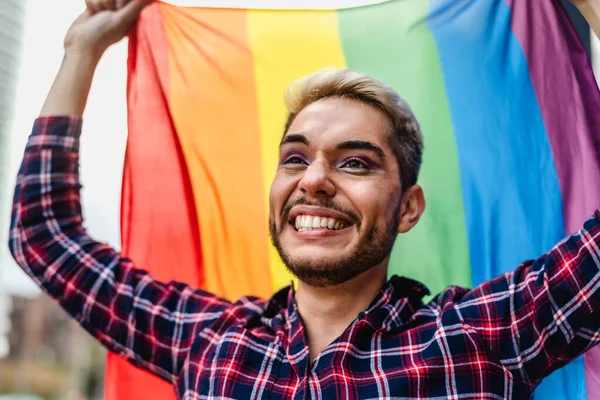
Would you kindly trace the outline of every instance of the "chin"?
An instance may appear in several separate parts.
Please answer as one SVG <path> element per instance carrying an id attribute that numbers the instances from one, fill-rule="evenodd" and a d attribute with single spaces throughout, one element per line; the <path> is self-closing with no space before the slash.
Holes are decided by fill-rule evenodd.
<path id="1" fill-rule="evenodd" d="M 288 269 L 294 276 L 307 285 L 315 287 L 330 287 L 342 284 L 354 278 L 363 272 L 371 268 L 364 265 L 356 264 L 347 265 L 341 257 L 329 258 L 319 257 L 318 259 L 312 258 L 288 258 L 284 261 Z"/>
<path id="2" fill-rule="evenodd" d="M 280 249 L 292 259 L 308 263 L 312 265 L 330 264 L 335 263 L 356 251 L 356 243 L 352 240 L 329 240 L 325 242 L 319 240 L 311 241 L 299 241 L 294 238 L 282 236 L 281 245 Z"/>
<path id="3" fill-rule="evenodd" d="M 353 252 L 348 250 L 342 251 L 320 246 L 303 246 L 295 249 L 290 246 L 289 251 L 285 248 L 281 248 L 280 254 L 288 270 L 297 278 L 306 284 L 316 287 L 331 287 L 346 282 L 370 267 L 356 263 L 356 257 L 352 256 Z"/>
<path id="4" fill-rule="evenodd" d="M 270 224 L 270 231 L 272 242 L 289 271 L 300 280 L 309 285 L 323 287 L 341 284 L 382 263 L 389 256 L 396 238 L 396 231 L 397 223 L 389 224 L 384 227 L 373 227 L 361 235 L 355 227 L 349 227 L 333 232 L 314 232 L 303 233 L 299 231 L 292 231 L 290 224 L 279 229 L 271 219 Z"/>
<path id="5" fill-rule="evenodd" d="M 327 251 L 300 251 L 296 252 L 291 252 L 287 253 L 287 258 L 290 262 L 290 264 L 299 265 L 304 265 L 310 268 L 319 269 L 326 269 L 339 263 L 339 261 L 344 257 L 339 252 Z"/>

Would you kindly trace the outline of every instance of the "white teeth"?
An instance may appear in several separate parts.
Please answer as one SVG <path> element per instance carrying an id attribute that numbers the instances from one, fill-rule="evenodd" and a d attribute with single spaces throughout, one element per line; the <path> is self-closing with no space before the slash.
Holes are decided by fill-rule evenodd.
<path id="1" fill-rule="evenodd" d="M 315 228 L 319 228 L 320 226 L 320 217 L 316 216 L 312 218 L 312 227 Z"/>
<path id="2" fill-rule="evenodd" d="M 300 215 L 295 218 L 294 225 L 297 230 L 301 231 L 308 230 L 323 229 L 336 230 L 341 229 L 347 225 L 342 221 L 337 220 L 333 218 L 322 217 L 305 215 Z"/>

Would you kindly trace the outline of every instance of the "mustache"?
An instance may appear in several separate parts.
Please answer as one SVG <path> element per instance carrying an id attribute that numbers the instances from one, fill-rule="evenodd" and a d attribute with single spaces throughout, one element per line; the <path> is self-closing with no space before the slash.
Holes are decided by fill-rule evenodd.
<path id="1" fill-rule="evenodd" d="M 279 229 L 283 229 L 283 224 L 289 220 L 289 215 L 292 209 L 296 206 L 300 205 L 313 206 L 328 209 L 344 214 L 349 218 L 350 222 L 354 224 L 358 230 L 361 222 L 357 214 L 340 206 L 335 203 L 330 199 L 325 199 L 318 201 L 309 201 L 304 197 L 300 197 L 285 205 L 281 213 L 281 217 L 282 225 Z"/>

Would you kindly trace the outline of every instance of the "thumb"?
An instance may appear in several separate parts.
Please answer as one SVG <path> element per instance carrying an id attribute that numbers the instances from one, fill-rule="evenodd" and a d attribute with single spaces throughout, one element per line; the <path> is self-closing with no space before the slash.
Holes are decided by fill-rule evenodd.
<path id="1" fill-rule="evenodd" d="M 136 21 L 139 15 L 144 8 L 154 0 L 132 0 L 120 9 L 116 11 L 118 17 L 119 25 L 126 30 Z"/>

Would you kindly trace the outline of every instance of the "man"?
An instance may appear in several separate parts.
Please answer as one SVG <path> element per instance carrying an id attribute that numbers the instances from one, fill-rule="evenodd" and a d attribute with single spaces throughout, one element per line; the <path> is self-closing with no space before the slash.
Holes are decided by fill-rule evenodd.
<path id="1" fill-rule="evenodd" d="M 65 40 L 65 58 L 28 143 L 15 192 L 10 243 L 12 254 L 25 271 L 107 348 L 172 383 L 179 398 L 449 398 L 528 398 L 541 379 L 599 342 L 600 320 L 600 210 L 574 235 L 559 243 L 551 252 L 472 290 L 449 287 L 427 305 L 420 300 L 428 291 L 419 283 L 396 276 L 386 282 L 388 258 L 396 235 L 414 228 L 425 208 L 423 192 L 416 183 L 423 147 L 419 128 L 409 108 L 391 88 L 368 77 L 347 70 L 319 72 L 296 84 L 288 97 L 289 116 L 280 147 L 280 160 L 270 193 L 270 231 L 274 243 L 289 269 L 299 278 L 298 287 L 284 289 L 268 301 L 245 297 L 233 303 L 179 283 L 161 284 L 112 249 L 91 239 L 83 229 L 79 198 L 78 151 L 82 115 L 97 62 L 108 46 L 122 38 L 145 5 L 136 2 L 87 0 L 88 10 L 72 25 Z M 598 33 L 600 0 L 576 2 Z"/>

